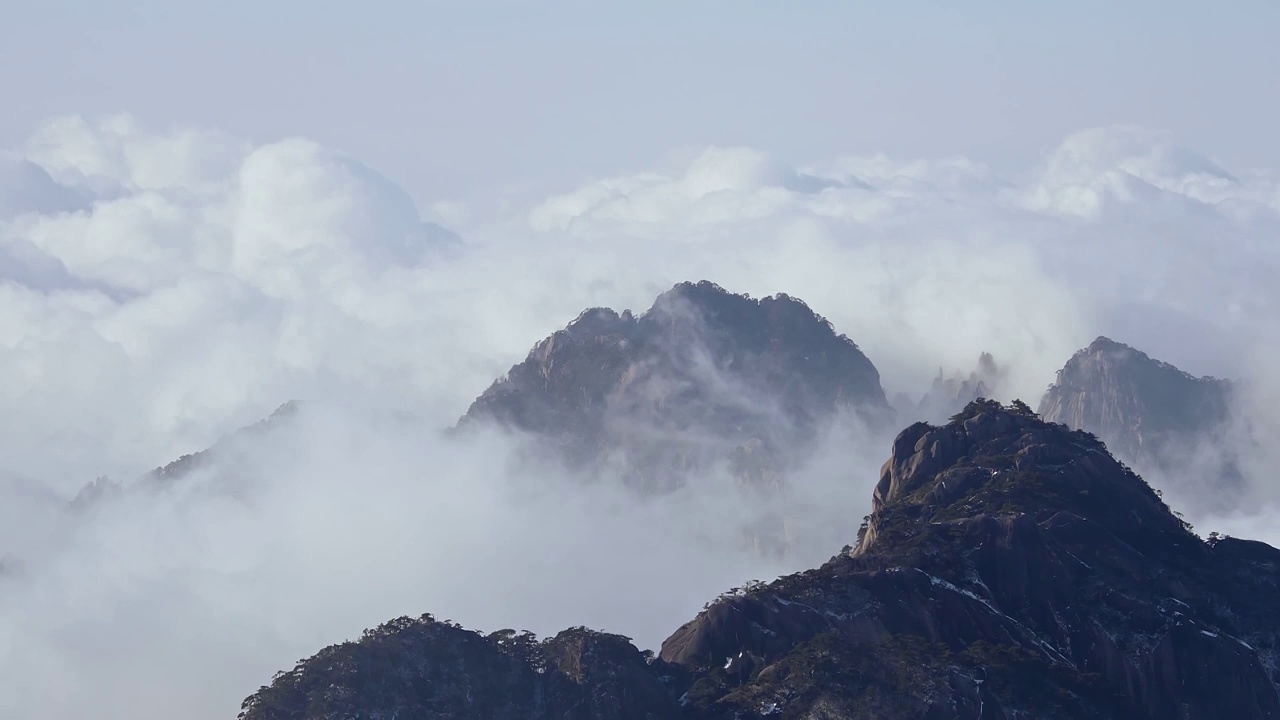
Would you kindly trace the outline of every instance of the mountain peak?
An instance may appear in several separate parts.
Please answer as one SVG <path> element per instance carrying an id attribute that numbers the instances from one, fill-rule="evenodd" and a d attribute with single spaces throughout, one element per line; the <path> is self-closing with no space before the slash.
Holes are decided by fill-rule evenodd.
<path id="1" fill-rule="evenodd" d="M 1120 458 L 1149 473 L 1180 475 L 1191 461 L 1206 461 L 1193 455 L 1209 441 L 1226 432 L 1234 390 L 1231 382 L 1211 377 L 1197 377 L 1130 346 L 1101 336 L 1088 346 L 1075 353 L 1059 372 L 1039 404 L 1039 413 L 1047 420 L 1097 433 Z M 1238 482 L 1238 472 L 1229 459 L 1213 459 L 1208 467 L 1200 467 L 1195 474 L 1225 478 L 1233 488 Z"/>
<path id="2" fill-rule="evenodd" d="M 1141 718 L 1280 717 L 1273 659 L 1280 636 L 1269 607 L 1280 576 L 1280 550 L 1233 541 L 1201 542 L 1142 479 L 1111 457 L 1097 437 L 1040 420 L 1024 403 L 1001 404 L 979 398 L 940 427 L 918 422 L 899 433 L 875 491 L 873 510 L 856 549 L 836 556 L 820 568 L 726 593 L 663 642 L 661 659 L 701 677 L 687 693 L 697 706 L 750 713 L 764 706 L 795 716 L 930 718 Z"/>
<path id="3" fill-rule="evenodd" d="M 638 315 L 599 307 L 582 312 L 572 323 L 537 344 L 528 356 L 477 398 L 458 425 L 492 422 L 543 439 L 574 464 L 592 466 L 613 458 L 635 482 L 647 487 L 669 487 L 688 471 L 722 461 L 748 442 L 799 457 L 819 426 L 845 410 L 881 420 L 889 409 L 876 368 L 854 343 L 801 301 L 781 293 L 760 299 L 728 291 L 710 281 L 680 283 L 660 295 L 649 309 Z"/>
<path id="4" fill-rule="evenodd" d="M 641 318 L 668 321 L 692 314 L 708 329 L 722 329 L 736 334 L 739 340 L 760 345 L 767 343 L 783 346 L 800 339 L 835 341 L 857 350 L 857 345 L 845 335 L 836 333 L 832 324 L 825 318 L 815 312 L 802 300 L 781 292 L 757 299 L 745 293 L 733 293 L 709 280 L 694 282 L 682 282 L 660 295 Z"/>
<path id="5" fill-rule="evenodd" d="M 1105 336 L 1099 336 L 1083 350 L 1091 352 L 1112 350 L 1135 351 L 1133 347 L 1117 341 Z"/>
<path id="6" fill-rule="evenodd" d="M 1084 366 L 1105 364 L 1107 363 L 1175 376 L 1190 380 L 1217 382 L 1223 382 L 1211 376 L 1197 377 L 1167 362 L 1161 361 L 1134 347 L 1104 336 L 1100 336 L 1087 346 L 1076 352 L 1059 373 Z"/>
<path id="7" fill-rule="evenodd" d="M 919 422 L 898 434 L 873 495 L 873 511 L 852 555 L 862 556 L 912 535 L 918 522 L 949 523 L 977 517 L 1030 514 L 1039 520 L 1064 512 L 1094 523 L 1132 544 L 1144 545 L 1150 542 L 1183 542 L 1191 538 L 1186 525 L 1174 515 L 1146 482 L 1111 456 L 1097 436 L 1041 420 L 1026 404 L 1015 400 L 1009 407 L 981 398 L 970 403 L 942 427 Z M 888 555 L 896 557 L 895 548 L 888 547 Z"/>
<path id="8" fill-rule="evenodd" d="M 708 280 L 684 281 L 676 283 L 673 287 L 658 296 L 655 305 L 661 305 L 665 299 L 678 298 L 694 302 L 712 302 L 719 299 L 730 298 L 738 298 L 749 299 L 749 295 L 732 293 L 716 283 Z"/>

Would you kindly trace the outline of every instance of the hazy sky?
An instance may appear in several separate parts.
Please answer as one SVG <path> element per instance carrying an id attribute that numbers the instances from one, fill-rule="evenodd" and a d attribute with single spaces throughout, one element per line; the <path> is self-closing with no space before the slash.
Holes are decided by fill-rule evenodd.
<path id="1" fill-rule="evenodd" d="M 1129 122 L 1173 130 L 1181 141 L 1235 168 L 1280 165 L 1280 102 L 1273 90 L 1280 65 L 1280 6 L 1273 2 L 892 2 L 328 2 L 230 0 L 216 3 L 8 0 L 0 33 L 0 83 L 7 109 L 0 117 L 0 145 L 20 140 L 40 121 L 52 114 L 130 112 L 152 124 L 210 125 L 259 141 L 300 134 L 360 158 L 408 187 L 420 203 L 469 194 L 516 182 L 560 183 L 645 162 L 684 144 L 751 145 L 800 163 L 831 155 L 879 152 L 917 157 L 961 154 L 997 164 L 1025 164 L 1075 129 Z"/>
<path id="2" fill-rule="evenodd" d="M 500 433 L 452 444 L 436 435 L 532 346 L 591 306 L 641 311 L 676 281 L 710 279 L 735 292 L 798 296 L 858 344 L 878 368 L 885 391 L 918 400 L 939 372 L 966 374 L 986 350 L 1007 370 L 993 395 L 1035 402 L 1072 353 L 1104 333 L 1193 372 L 1240 380 L 1229 449 L 1240 451 L 1249 491 L 1227 515 L 1210 518 L 1194 492 L 1170 500 L 1202 529 L 1277 540 L 1280 416 L 1280 138 L 1279 4 L 1238 2 L 902 3 L 90 2 L 0 1 L 0 528 L 0 682 L 0 717 L 21 720 L 210 720 L 233 717 L 241 699 L 295 660 L 400 613 L 432 612 L 477 628 L 526 627 L 545 634 L 576 622 L 630 635 L 650 648 L 726 587 L 814 565 L 854 538 L 889 446 L 888 438 L 836 431 L 779 501 L 737 496 L 713 478 L 647 504 L 606 482 L 586 491 L 560 473 L 530 479 Z M 303 420 L 165 493 L 138 492 L 86 514 L 69 513 L 66 500 L 102 473 L 126 482 L 264 416 L 288 399 L 303 399 Z M 740 530 L 779 507 L 794 523 L 794 548 L 769 559 L 742 545 Z"/>

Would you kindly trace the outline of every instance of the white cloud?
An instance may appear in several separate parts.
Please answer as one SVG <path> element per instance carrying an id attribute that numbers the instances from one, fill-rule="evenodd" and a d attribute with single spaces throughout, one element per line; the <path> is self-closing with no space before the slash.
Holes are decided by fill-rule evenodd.
<path id="1" fill-rule="evenodd" d="M 27 159 L 10 153 L 0 152 L 0 220 L 9 220 L 28 213 L 49 214 L 73 211 L 87 207 L 89 200 L 85 193 L 56 182 L 43 167 Z"/>
<path id="2" fill-rule="evenodd" d="M 62 182 L 94 186 L 106 191 L 170 190 L 197 191 L 226 179 L 249 149 L 250 145 L 218 131 L 195 128 L 174 129 L 168 132 L 153 132 L 128 115 L 114 115 L 97 122 L 75 115 L 53 118 L 38 128 L 26 144 L 25 155 Z"/>
<path id="3" fill-rule="evenodd" d="M 1118 126 L 1092 129 L 1073 134 L 1049 155 L 1039 176 L 1027 190 L 1025 201 L 1030 209 L 1088 218 L 1097 218 L 1110 203 L 1155 205 L 1169 201 L 1215 204 L 1225 202 L 1254 202 L 1280 208 L 1276 182 L 1265 175 L 1236 176 L 1199 154 L 1176 145 L 1170 134 L 1139 127 Z"/>
<path id="4" fill-rule="evenodd" d="M 815 563 L 855 533 L 887 446 L 821 456 L 784 505 L 813 519 L 792 557 L 770 562 L 736 547 L 736 532 L 760 507 L 717 488 L 643 505 L 604 490 L 519 483 L 508 474 L 504 440 L 484 437 L 482 451 L 443 444 L 433 435 L 533 344 L 592 305 L 639 310 L 675 281 L 710 279 L 734 291 L 799 296 L 857 342 L 879 367 L 887 390 L 923 394 L 939 368 L 967 371 L 982 350 L 1010 369 L 1005 385 L 1032 404 L 1069 354 L 1102 332 L 1193 370 L 1266 381 L 1271 366 L 1239 358 L 1273 358 L 1274 338 L 1257 336 L 1278 307 L 1280 196 L 1269 172 L 1228 172 L 1146 130 L 1106 129 L 1073 135 L 1026 176 L 1005 177 L 972 159 L 829 158 L 798 168 L 753 148 L 701 148 L 495 214 L 479 210 L 503 203 L 442 201 L 427 208 L 428 218 L 460 226 L 465 244 L 433 225 L 396 184 L 363 165 L 303 138 L 256 145 L 203 129 L 154 132 L 128 117 L 55 119 L 37 131 L 1 183 L 0 306 L 0 398 L 6 411 L 0 451 L 5 471 L 66 495 L 104 471 L 122 479 L 201 447 L 292 397 L 319 400 L 326 409 L 251 468 L 232 471 L 234 493 L 207 477 L 163 498 L 133 498 L 78 522 L 61 516 L 46 495 L 0 490 L 0 548 L 23 555 L 23 574 L 0 582 L 0 675 L 14 690 L 0 715 L 50 717 L 229 717 L 242 696 L 293 660 L 394 614 L 431 611 L 483 626 L 524 625 L 543 631 L 578 621 L 636 635 L 648 645 L 726 585 Z M 421 425 L 385 425 L 388 411 L 409 411 Z M 134 693 L 139 676 L 149 678 L 156 692 Z M 1272 418 L 1269 399 L 1255 414 Z"/>
<path id="5" fill-rule="evenodd" d="M 26 382 L 9 390 L 10 410 L 31 419 L 10 445 L 9 464 L 28 472 L 45 472 L 75 484 L 99 471 L 132 472 L 160 462 L 179 449 L 191 449 L 325 378 L 341 375 L 354 393 L 369 377 L 403 378 L 420 346 L 402 341 L 403 352 L 388 352 L 398 322 L 436 323 L 430 313 L 411 318 L 422 295 L 412 268 L 436 256 L 436 244 L 451 242 L 437 226 L 425 225 L 405 192 L 368 168 L 300 139 L 251 148 L 213 133 L 147 134 L 128 118 L 114 118 L 97 125 L 73 118 L 52 121 L 38 132 L 31 155 L 49 164 L 54 174 L 116 188 L 77 212 L 25 213 L 0 226 L 0 244 L 11 301 L 5 308 L 13 331 L 0 363 Z M 83 453 L 62 453 L 29 441 L 26 434 L 83 438 Z"/>

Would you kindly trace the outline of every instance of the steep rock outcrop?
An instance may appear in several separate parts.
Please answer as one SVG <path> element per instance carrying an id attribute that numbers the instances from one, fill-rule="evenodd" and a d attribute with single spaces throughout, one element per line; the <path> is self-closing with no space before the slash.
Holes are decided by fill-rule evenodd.
<path id="1" fill-rule="evenodd" d="M 1280 579 L 1280 550 L 1237 540 L 1202 543 L 1141 479 L 1109 455 L 1095 437 L 1039 421 L 1024 404 L 1008 408 L 979 400 L 942 428 L 919 423 L 901 432 L 875 490 L 874 507 L 857 546 L 823 566 L 715 604 L 665 642 L 660 657 L 698 676 L 689 693 L 702 706 L 751 717 L 762 706 L 781 708 L 799 717 L 826 711 L 830 717 L 977 718 L 1280 718 L 1276 670 L 1280 625 L 1267 595 Z M 716 659 L 740 653 L 759 658 L 760 671 L 744 682 L 715 670 Z M 795 667 L 824 677 L 795 687 Z"/>
<path id="2" fill-rule="evenodd" d="M 658 491 L 678 485 L 688 473 L 733 458 L 741 467 L 740 475 L 776 482 L 787 465 L 801 457 L 816 433 L 839 413 L 847 411 L 881 424 L 890 413 L 875 367 L 857 346 L 799 300 L 781 294 L 759 300 L 729 292 L 706 281 L 680 284 L 658 297 L 651 309 L 639 315 L 602 308 L 591 309 L 532 349 L 527 358 L 478 397 L 458 424 L 461 429 L 487 421 L 530 433 L 575 465 L 617 471 L 632 485 Z"/>
<path id="3" fill-rule="evenodd" d="M 1118 457 L 1175 488 L 1212 483 L 1218 493 L 1199 495 L 1217 498 L 1226 507 L 1243 481 L 1225 443 L 1234 387 L 1230 381 L 1209 377 L 1196 377 L 1133 348 L 1101 336 L 1069 359 L 1040 402 L 1038 412 L 1047 421 L 1061 423 L 1097 434 Z"/>
<path id="4" fill-rule="evenodd" d="M 483 718 L 644 717 L 698 720 L 870 717 L 931 720 L 1043 718 L 1147 719 L 1280 718 L 1280 619 L 1274 609 L 1280 586 L 1280 551 L 1255 541 L 1197 538 L 1146 483 L 1110 455 L 1094 435 L 1041 421 L 1026 405 L 977 400 L 943 426 L 915 424 L 898 435 L 874 492 L 874 507 L 857 543 L 821 567 L 724 594 L 666 640 L 657 659 L 644 659 L 622 639 L 598 642 L 617 651 L 585 651 L 599 637 L 580 628 L 568 643 L 504 634 L 500 643 L 454 628 L 392 626 L 377 639 L 324 651 L 246 701 L 244 720 L 417 717 Z"/>

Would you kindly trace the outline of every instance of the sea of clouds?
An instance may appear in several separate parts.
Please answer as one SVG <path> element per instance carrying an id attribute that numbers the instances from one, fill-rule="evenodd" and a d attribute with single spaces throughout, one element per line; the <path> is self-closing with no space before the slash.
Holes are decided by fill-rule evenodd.
<path id="1" fill-rule="evenodd" d="M 1280 434 L 1280 380 L 1275 372 L 1280 323 L 1280 178 L 1269 169 L 1223 168 L 1158 131 L 1131 127 L 1094 128 L 1072 135 L 1019 175 L 998 175 L 975 158 L 840 157 L 793 167 L 755 148 L 693 147 L 540 198 L 453 198 L 422 204 L 374 169 L 301 137 L 260 145 L 204 128 L 151 129 L 131 117 L 50 119 L 21 146 L 0 151 L 0 397 L 0 716 L 16 718 L 230 718 L 246 695 L 301 657 L 395 615 L 431 612 L 486 631 L 509 627 L 547 633 L 578 623 L 625 634 L 650 648 L 724 588 L 814 565 L 853 541 L 888 446 L 833 436 L 781 503 L 807 521 L 781 558 L 743 546 L 738 530 L 761 510 L 720 475 L 670 496 L 645 499 L 552 473 L 533 479 L 511 470 L 511 439 L 493 432 L 450 442 L 440 434 L 491 381 L 587 306 L 642 309 L 677 281 L 709 279 L 735 292 L 798 296 L 854 340 L 878 367 L 887 393 L 919 397 L 939 371 L 967 373 L 986 350 L 1006 369 L 998 395 L 1035 402 L 1069 355 L 1102 333 L 1196 373 L 1237 378 L 1245 389 L 1236 412 L 1248 452 L 1249 509 L 1214 518 L 1197 512 L 1195 496 L 1176 499 L 1197 528 L 1278 541 L 1273 439 Z M 74 514 L 66 503 L 94 477 L 129 480 L 261 418 L 291 398 L 304 402 L 298 422 L 270 431 L 243 464 L 201 471 L 164 493 L 135 493 Z"/>

